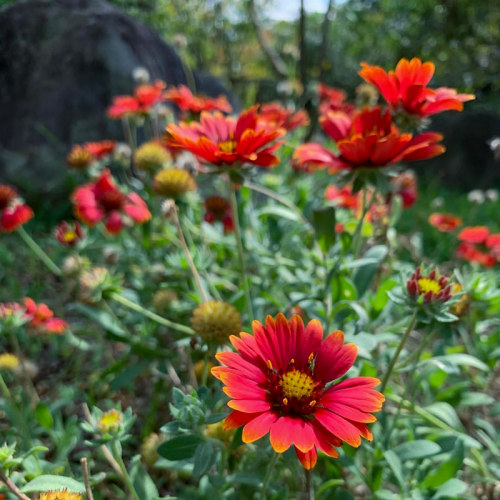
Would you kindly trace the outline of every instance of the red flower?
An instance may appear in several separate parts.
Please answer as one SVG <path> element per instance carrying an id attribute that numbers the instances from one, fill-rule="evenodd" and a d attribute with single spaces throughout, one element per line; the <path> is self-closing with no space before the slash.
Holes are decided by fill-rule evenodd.
<path id="1" fill-rule="evenodd" d="M 418 58 L 414 58 L 409 61 L 405 57 L 398 62 L 395 71 L 386 72 L 382 67 L 361 63 L 362 69 L 359 73 L 364 80 L 376 86 L 389 105 L 395 109 L 400 107 L 409 113 L 423 117 L 449 110 L 462 111 L 464 102 L 474 99 L 474 95 L 468 94 L 457 94 L 456 90 L 444 87 L 433 89 L 426 87 L 434 73 L 435 67 L 432 62 L 423 62 Z"/>
<path id="2" fill-rule="evenodd" d="M 237 120 L 232 117 L 225 116 L 218 112 L 211 114 L 202 112 L 200 122 L 173 124 L 167 125 L 167 146 L 190 151 L 206 162 L 218 166 L 226 167 L 248 163 L 264 167 L 272 167 L 279 163 L 279 158 L 272 154 L 282 143 L 269 144 L 284 135 L 286 131 L 282 129 L 268 130 L 258 124 L 258 117 L 255 106 L 242 112 Z"/>
<path id="3" fill-rule="evenodd" d="M 462 242 L 458 247 L 456 253 L 458 257 L 468 261 L 478 263 L 486 267 L 493 267 L 495 263 L 496 259 L 494 253 L 485 252 L 478 249 L 474 244 L 466 242 Z"/>
<path id="4" fill-rule="evenodd" d="M 485 243 L 486 247 L 490 248 L 494 248 L 500 246 L 500 234 L 496 233 L 497 234 L 490 234 L 486 239 Z"/>
<path id="5" fill-rule="evenodd" d="M 164 93 L 165 83 L 159 80 L 152 84 L 141 84 L 135 89 L 134 96 L 120 96 L 114 97 L 112 103 L 107 112 L 110 119 L 118 119 L 132 115 L 145 114 L 149 112 L 153 106 L 165 100 Z"/>
<path id="6" fill-rule="evenodd" d="M 282 128 L 286 129 L 288 132 L 298 127 L 308 125 L 309 123 L 309 118 L 305 110 L 300 110 L 295 112 L 283 107 L 279 102 L 269 102 L 271 103 L 262 104 L 259 111 L 258 120 L 259 124 L 271 130 Z"/>
<path id="7" fill-rule="evenodd" d="M 323 83 L 319 83 L 317 89 L 320 102 L 319 111 L 320 109 L 320 114 L 325 114 L 329 111 L 341 111 L 349 115 L 350 115 L 354 112 L 355 108 L 352 104 L 347 102 L 347 96 L 344 90 L 329 86 Z"/>
<path id="8" fill-rule="evenodd" d="M 276 321 L 269 315 L 264 326 L 258 320 L 252 323 L 254 335 L 242 332 L 239 337 L 231 335 L 230 339 L 237 352 L 220 352 L 215 357 L 226 366 L 213 368 L 211 373 L 225 384 L 224 391 L 231 399 L 227 405 L 234 411 L 225 419 L 224 428 L 231 429 L 244 425 L 242 438 L 245 443 L 252 443 L 270 432 L 270 443 L 277 453 L 285 452 L 293 443 L 298 458 L 306 469 L 314 468 L 317 458 L 317 448 L 331 457 L 339 456 L 336 449 L 343 441 L 358 448 L 362 436 L 371 441 L 372 435 L 366 424 L 377 420 L 371 413 L 381 409 L 384 396 L 373 389 L 380 381 L 371 377 L 354 377 L 331 386 L 330 382 L 341 377 L 349 370 L 357 356 L 357 347 L 352 344 L 344 344 L 344 334 L 340 331 L 333 332 L 323 340 L 323 329 L 318 320 L 311 320 L 305 328 L 301 316 L 294 316 L 288 321 L 283 314 L 278 314 Z"/>
<path id="9" fill-rule="evenodd" d="M 29 321 L 28 326 L 37 333 L 50 333 L 61 334 L 68 329 L 68 323 L 62 319 L 54 317 L 53 311 L 45 304 L 41 303 L 37 305 L 31 298 L 24 298 L 25 314 L 25 318 Z"/>
<path id="10" fill-rule="evenodd" d="M 204 220 L 209 223 L 212 223 L 216 221 L 222 221 L 225 235 L 226 234 L 234 231 L 234 224 L 232 216 L 232 212 L 230 202 L 226 199 L 220 196 L 215 195 L 208 198 L 204 201 L 205 211 Z"/>
<path id="11" fill-rule="evenodd" d="M 136 193 L 124 194 L 117 188 L 113 181 L 109 170 L 105 170 L 95 183 L 86 184 L 77 188 L 72 195 L 72 201 L 74 204 L 75 215 L 82 221 L 89 226 L 93 226 L 102 220 L 106 220 L 106 228 L 109 233 L 114 234 L 119 234 L 124 225 L 124 215 L 128 219 L 140 224 L 144 223 L 151 218 L 151 214 L 146 204 Z"/>
<path id="12" fill-rule="evenodd" d="M 353 193 L 351 187 L 347 186 L 340 188 L 334 185 L 329 185 L 325 190 L 325 198 L 329 201 L 334 201 L 337 206 L 350 209 L 356 211 L 359 205 L 359 193 Z"/>
<path id="13" fill-rule="evenodd" d="M 484 243 L 489 235 L 489 229 L 485 226 L 473 226 L 464 228 L 457 236 L 458 239 L 467 243 Z"/>
<path id="14" fill-rule="evenodd" d="M 0 230 L 7 232 L 12 232 L 30 220 L 34 215 L 33 210 L 21 201 L 15 189 L 6 185 L 0 185 Z"/>
<path id="15" fill-rule="evenodd" d="M 109 155 L 113 152 L 116 146 L 116 141 L 112 140 L 105 140 L 98 142 L 88 142 L 84 144 L 84 148 L 96 159 L 98 160 L 105 156 Z"/>
<path id="16" fill-rule="evenodd" d="M 225 96 L 221 95 L 216 98 L 212 98 L 200 95 L 194 96 L 188 87 L 184 85 L 180 85 L 177 87 L 172 87 L 163 94 L 164 99 L 174 102 L 182 111 L 189 111 L 200 114 L 203 111 L 219 111 L 229 113 L 232 111 L 232 107 Z"/>
<path id="17" fill-rule="evenodd" d="M 452 214 L 444 213 L 433 213 L 428 217 L 428 222 L 442 232 L 450 232 L 461 226 L 462 222 L 461 218 Z"/>
<path id="18" fill-rule="evenodd" d="M 84 234 L 81 226 L 78 222 L 74 222 L 72 226 L 66 221 L 62 221 L 56 228 L 56 237 L 59 242 L 65 246 L 71 247 L 75 246 L 77 242 L 83 240 Z"/>
<path id="19" fill-rule="evenodd" d="M 417 183 L 416 177 L 413 171 L 407 170 L 391 179 L 391 186 L 393 194 L 401 196 L 403 208 L 410 208 L 416 201 L 418 196 Z"/>
<path id="20" fill-rule="evenodd" d="M 333 171 L 341 169 L 353 169 L 361 167 L 368 167 L 377 168 L 403 161 L 412 161 L 431 158 L 445 152 L 445 147 L 437 143 L 443 138 L 440 134 L 433 132 L 424 133 L 414 137 L 408 133 L 401 134 L 398 128 L 393 124 L 389 111 L 382 113 L 381 108 L 377 106 L 372 108 L 366 108 L 354 114 L 352 118 L 345 113 L 330 111 L 319 119 L 324 130 L 332 139 L 336 141 L 339 152 L 334 154 L 318 144 L 306 143 L 296 149 L 293 156 L 294 162 L 311 167 L 329 166 Z"/>

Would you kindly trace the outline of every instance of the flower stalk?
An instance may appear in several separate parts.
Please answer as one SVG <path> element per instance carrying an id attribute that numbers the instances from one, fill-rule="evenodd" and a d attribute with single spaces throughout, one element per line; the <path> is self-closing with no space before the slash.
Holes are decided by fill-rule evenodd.
<path id="1" fill-rule="evenodd" d="M 247 310 L 249 317 L 249 321 L 253 320 L 254 316 L 251 297 L 246 270 L 244 252 L 242 241 L 242 235 L 239 220 L 235 186 L 228 177 L 232 215 L 234 226 L 235 240 L 236 238 L 237 249 L 239 264 L 240 277 L 244 290 L 246 301 Z"/>
<path id="2" fill-rule="evenodd" d="M 274 453 L 268 465 L 263 482 L 260 497 L 261 500 L 265 500 L 267 495 L 267 490 L 271 477 L 272 473 L 280 455 L 278 453 Z"/>
<path id="3" fill-rule="evenodd" d="M 120 467 L 121 475 L 126 487 L 130 493 L 130 497 L 134 500 L 141 500 L 137 493 L 133 485 L 132 481 L 124 463 L 122 456 L 120 447 L 119 443 L 116 439 L 111 442 L 112 453 L 114 458 Z"/>
<path id="4" fill-rule="evenodd" d="M 382 382 L 380 392 L 384 393 L 388 382 L 394 367 L 398 359 L 400 354 L 406 343 L 415 325 L 418 313 L 414 312 L 409 324 L 403 336 L 400 341 L 395 353 L 392 358 L 387 371 Z"/>
<path id="5" fill-rule="evenodd" d="M 50 258 L 45 252 L 31 237 L 25 230 L 21 225 L 17 230 L 17 231 L 21 238 L 35 255 L 40 259 L 53 274 L 57 276 L 61 276 L 62 272 L 59 268 Z"/>

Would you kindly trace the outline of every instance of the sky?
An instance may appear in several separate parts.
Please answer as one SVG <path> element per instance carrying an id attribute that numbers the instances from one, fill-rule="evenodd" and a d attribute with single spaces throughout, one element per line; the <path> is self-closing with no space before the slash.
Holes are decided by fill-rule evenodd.
<path id="1" fill-rule="evenodd" d="M 300 0 L 273 0 L 265 10 L 264 8 L 264 18 L 275 20 L 284 20 L 291 21 L 299 18 Z M 328 0 L 305 0 L 305 7 L 307 12 L 318 12 L 325 13 L 328 5 Z"/>

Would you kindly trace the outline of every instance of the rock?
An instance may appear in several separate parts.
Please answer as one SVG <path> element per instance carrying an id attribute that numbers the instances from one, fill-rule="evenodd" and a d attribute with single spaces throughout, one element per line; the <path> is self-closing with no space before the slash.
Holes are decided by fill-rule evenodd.
<path id="1" fill-rule="evenodd" d="M 123 139 L 121 124 L 106 117 L 106 110 L 113 96 L 132 93 L 134 88 L 132 73 L 138 67 L 147 68 L 152 80 L 161 79 L 171 85 L 186 84 L 186 78 L 181 60 L 173 48 L 163 41 L 155 32 L 108 3 L 97 0 L 29 0 L 13 4 L 0 10 L 0 104 L 3 118 L 0 122 L 0 182 L 9 182 L 21 187 L 24 194 L 43 197 L 48 193 L 66 192 L 70 189 L 65 157 L 72 144 L 105 139 Z M 217 79 L 204 73 L 194 73 L 197 91 L 214 97 L 223 92 L 237 108 L 235 100 Z"/>

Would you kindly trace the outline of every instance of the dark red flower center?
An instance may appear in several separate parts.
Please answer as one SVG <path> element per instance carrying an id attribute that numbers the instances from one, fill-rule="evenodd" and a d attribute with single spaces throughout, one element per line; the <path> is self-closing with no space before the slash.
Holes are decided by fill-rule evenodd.
<path id="1" fill-rule="evenodd" d="M 271 362 L 268 360 L 268 377 L 266 389 L 268 393 L 269 401 L 280 414 L 307 415 L 311 414 L 324 388 L 324 383 L 315 379 L 311 368 L 314 357 L 311 352 L 307 366 L 301 368 L 296 366 L 294 359 L 290 360 L 287 370 L 283 372 L 279 372 L 273 368 Z"/>
<path id="2" fill-rule="evenodd" d="M 115 210 L 119 210 L 122 208 L 125 198 L 123 194 L 118 191 L 114 190 L 110 190 L 103 193 L 98 197 L 98 201 L 101 206 L 106 212 L 110 212 Z"/>
<path id="3" fill-rule="evenodd" d="M 3 210 L 9 206 L 12 201 L 16 198 L 16 191 L 12 188 L 9 186 L 4 185 L 0 185 L 0 210 Z"/>

